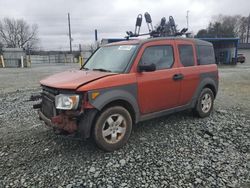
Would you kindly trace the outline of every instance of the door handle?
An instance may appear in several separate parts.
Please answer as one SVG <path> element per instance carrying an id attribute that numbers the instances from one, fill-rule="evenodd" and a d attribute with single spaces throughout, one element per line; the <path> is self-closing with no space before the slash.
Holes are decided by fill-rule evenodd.
<path id="1" fill-rule="evenodd" d="M 184 77 L 184 75 L 182 74 L 176 74 L 173 76 L 173 80 L 182 80 Z"/>

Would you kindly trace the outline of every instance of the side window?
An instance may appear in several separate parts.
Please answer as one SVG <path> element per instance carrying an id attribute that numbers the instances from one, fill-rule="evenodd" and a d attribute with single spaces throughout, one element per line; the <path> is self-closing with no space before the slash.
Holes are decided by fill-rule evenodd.
<path id="1" fill-rule="evenodd" d="M 193 66 L 194 64 L 194 60 L 193 49 L 192 45 L 178 45 L 178 50 L 180 55 L 180 59 L 182 64 L 184 67 Z"/>
<path id="2" fill-rule="evenodd" d="M 144 51 L 140 61 L 140 64 L 148 65 L 153 63 L 156 65 L 156 69 L 158 70 L 171 68 L 174 62 L 173 48 L 169 45 L 165 45 L 163 46 L 157 46 L 147 47 Z"/>
<path id="3" fill-rule="evenodd" d="M 197 46 L 198 55 L 199 63 L 200 65 L 213 64 L 215 63 L 215 59 L 214 50 L 212 46 Z"/>

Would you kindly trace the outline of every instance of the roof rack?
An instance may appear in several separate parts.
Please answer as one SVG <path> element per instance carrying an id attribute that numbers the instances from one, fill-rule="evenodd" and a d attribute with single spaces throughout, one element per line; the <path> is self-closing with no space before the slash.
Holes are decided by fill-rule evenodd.
<path id="1" fill-rule="evenodd" d="M 160 24 L 153 27 L 151 16 L 147 11 L 144 15 L 147 25 L 149 32 L 147 33 L 140 34 L 140 30 L 143 18 L 141 13 L 138 15 L 136 21 L 134 34 L 132 31 L 128 31 L 126 32 L 127 36 L 124 37 L 127 39 L 127 40 L 132 37 L 136 37 L 148 35 L 151 37 L 165 37 L 172 36 L 172 37 L 185 35 L 188 29 L 186 28 L 184 28 L 180 31 L 177 30 L 177 25 L 176 25 L 173 17 L 171 16 L 169 16 L 169 22 L 168 20 L 167 22 L 165 17 L 161 18 Z"/>

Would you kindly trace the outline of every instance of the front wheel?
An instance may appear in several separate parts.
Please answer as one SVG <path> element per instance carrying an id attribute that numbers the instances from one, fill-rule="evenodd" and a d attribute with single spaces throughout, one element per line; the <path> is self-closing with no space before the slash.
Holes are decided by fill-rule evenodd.
<path id="1" fill-rule="evenodd" d="M 118 149 L 125 145 L 129 138 L 131 133 L 132 127 L 132 120 L 129 112 L 124 108 L 120 106 L 114 106 L 108 108 L 103 111 L 97 119 L 93 132 L 94 139 L 98 147 L 106 151 L 113 151 Z"/>
<path id="2" fill-rule="evenodd" d="M 199 96 L 198 100 L 194 109 L 195 114 L 198 116 L 203 118 L 209 116 L 211 112 L 213 109 L 214 99 L 214 95 L 211 89 L 207 88 L 204 88 L 201 92 Z"/>

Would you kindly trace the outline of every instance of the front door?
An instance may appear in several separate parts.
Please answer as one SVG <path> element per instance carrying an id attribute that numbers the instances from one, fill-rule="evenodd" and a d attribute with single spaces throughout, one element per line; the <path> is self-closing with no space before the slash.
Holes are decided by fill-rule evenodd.
<path id="1" fill-rule="evenodd" d="M 179 69 L 174 57 L 175 52 L 174 45 L 174 41 L 167 41 L 160 44 L 154 44 L 146 43 L 142 48 L 143 52 L 141 56 L 140 60 L 138 64 L 150 64 L 154 63 L 156 66 L 156 70 L 152 72 L 145 72 L 137 73 L 138 91 L 138 98 L 139 102 L 140 110 L 142 114 L 146 114 L 163 110 L 173 108 L 179 105 L 180 91 L 181 82 Z"/>

